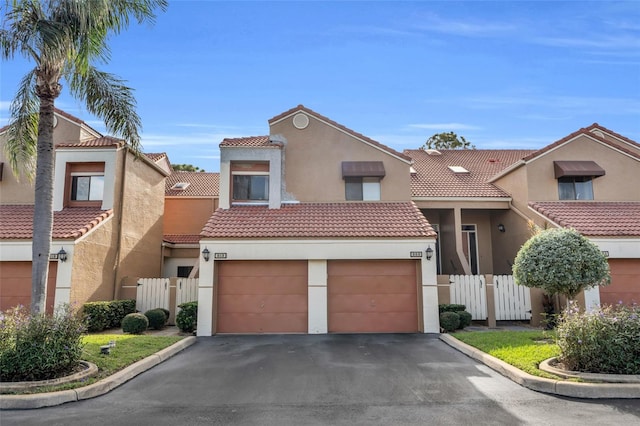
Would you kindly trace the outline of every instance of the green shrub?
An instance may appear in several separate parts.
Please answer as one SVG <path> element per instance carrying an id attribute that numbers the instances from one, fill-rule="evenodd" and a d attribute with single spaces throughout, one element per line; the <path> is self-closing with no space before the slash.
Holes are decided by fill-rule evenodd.
<path id="1" fill-rule="evenodd" d="M 163 309 L 159 308 L 155 308 L 157 309 L 152 309 L 145 312 L 144 314 L 148 320 L 148 327 L 154 329 L 159 330 L 164 328 L 167 321 L 167 317 Z"/>
<path id="2" fill-rule="evenodd" d="M 110 328 L 120 328 L 122 319 L 128 314 L 135 312 L 136 300 L 115 300 L 111 301 L 90 302 L 83 305 L 83 312 L 87 326 L 89 332 L 98 332 Z"/>
<path id="3" fill-rule="evenodd" d="M 457 313 L 460 319 L 459 329 L 463 329 L 466 327 L 471 325 L 472 321 L 472 314 L 466 311 L 459 311 L 455 313 Z"/>
<path id="4" fill-rule="evenodd" d="M 167 323 L 171 314 L 171 313 L 168 309 L 162 308 L 157 308 L 161 310 L 165 313 L 166 319 L 165 324 Z"/>
<path id="5" fill-rule="evenodd" d="M 126 315 L 122 321 L 122 326 L 123 332 L 133 334 L 141 334 L 146 331 L 149 325 L 149 321 L 145 315 L 140 313 L 133 313 Z"/>
<path id="6" fill-rule="evenodd" d="M 440 304 L 439 307 L 439 311 L 440 313 L 447 312 L 457 312 L 464 311 L 466 310 L 466 306 L 461 304 Z"/>
<path id="7" fill-rule="evenodd" d="M 198 305 L 196 300 L 192 302 L 187 302 L 179 305 L 180 311 L 176 317 L 176 325 L 184 332 L 193 332 L 197 327 L 197 317 Z"/>
<path id="8" fill-rule="evenodd" d="M 450 332 L 454 331 L 459 328 L 460 322 L 460 316 L 455 312 L 444 312 L 440 314 L 440 327 L 446 332 Z"/>
<path id="9" fill-rule="evenodd" d="M 567 369 L 577 371 L 598 373 L 640 375 L 640 306 L 627 307 L 621 304 L 614 306 L 607 306 L 582 313 L 575 303 L 571 303 L 560 316 L 557 328 L 557 343 L 561 352 L 559 359 Z"/>
<path id="10" fill-rule="evenodd" d="M 53 315 L 47 314 L 31 315 L 25 307 L 20 306 L 9 310 L 0 314 L 0 382 L 21 381 L 46 380 L 64 376 L 71 373 L 79 364 L 83 346 L 81 338 L 86 329 L 84 322 L 67 304 L 56 309 Z"/>

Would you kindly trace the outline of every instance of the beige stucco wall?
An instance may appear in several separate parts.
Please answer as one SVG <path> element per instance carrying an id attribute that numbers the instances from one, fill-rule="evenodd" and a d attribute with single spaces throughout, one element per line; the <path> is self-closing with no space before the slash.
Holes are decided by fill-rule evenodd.
<path id="1" fill-rule="evenodd" d="M 162 273 L 161 267 L 162 261 L 162 248 L 165 176 L 157 170 L 142 160 L 136 160 L 132 153 L 122 150 L 119 156 L 117 169 L 116 192 L 122 191 L 122 167 L 124 162 L 126 171 L 124 175 L 124 193 L 122 197 L 116 197 L 116 201 L 114 211 L 117 216 L 122 208 L 122 224 L 118 270 L 116 279 L 118 283 L 124 278 L 129 276 L 144 277 L 160 277 Z M 122 152 L 127 152 L 125 162 Z"/>
<path id="2" fill-rule="evenodd" d="M 200 234 L 204 226 L 218 206 L 218 198 L 199 198 L 177 197 L 171 197 L 164 200 L 164 206 L 163 230 L 164 234 Z"/>
<path id="3" fill-rule="evenodd" d="M 381 181 L 381 200 L 392 201 L 403 201 L 410 200 L 410 168 L 409 164 L 367 144 L 346 133 L 328 125 L 309 115 L 309 125 L 305 129 L 299 130 L 292 125 L 292 116 L 271 125 L 270 131 L 271 135 L 283 135 L 286 139 L 286 146 L 284 150 L 284 170 L 286 191 L 302 202 L 336 202 L 345 201 L 345 188 L 341 167 L 342 161 L 383 161 L 386 175 Z"/>
<path id="4" fill-rule="evenodd" d="M 625 184 L 626 183 L 640 181 L 640 161 L 614 150 L 608 146 L 582 135 L 578 139 L 544 155 L 526 165 L 529 178 L 528 185 L 529 201 L 558 201 L 557 181 L 554 176 L 554 161 L 565 160 L 577 161 L 582 160 L 594 161 L 605 170 L 606 174 L 593 180 L 594 201 L 640 201 L 640 186 Z M 514 198 L 519 198 L 519 194 L 514 194 Z"/>

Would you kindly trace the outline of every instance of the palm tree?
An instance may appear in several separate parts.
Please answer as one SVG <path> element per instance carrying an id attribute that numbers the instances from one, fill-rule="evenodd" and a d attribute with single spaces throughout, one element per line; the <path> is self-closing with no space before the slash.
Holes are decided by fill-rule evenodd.
<path id="1" fill-rule="evenodd" d="M 108 131 L 122 137 L 136 153 L 140 146 L 140 119 L 135 110 L 135 100 L 131 90 L 120 78 L 94 68 L 95 61 L 106 63 L 109 57 L 108 37 L 125 29 L 133 17 L 139 23 L 155 20 L 155 9 L 166 10 L 168 0 L 6 0 L 7 9 L 0 33 L 0 46 L 3 58 L 8 59 L 21 55 L 35 62 L 35 67 L 23 77 L 10 107 L 10 119 L 6 148 L 10 164 L 16 176 L 25 172 L 32 180 L 35 168 L 35 199 L 33 225 L 32 264 L 32 289 L 31 310 L 33 314 L 44 313 L 49 255 L 51 243 L 53 216 L 53 143 L 54 103 L 62 89 L 61 80 L 65 81 L 72 96 L 84 102 L 88 111 L 102 119 Z"/>

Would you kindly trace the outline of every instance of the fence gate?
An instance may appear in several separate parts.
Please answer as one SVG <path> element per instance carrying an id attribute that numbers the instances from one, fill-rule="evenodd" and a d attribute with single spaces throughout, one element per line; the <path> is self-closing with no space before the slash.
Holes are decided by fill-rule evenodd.
<path id="1" fill-rule="evenodd" d="M 163 308 L 169 310 L 170 290 L 170 282 L 169 278 L 140 278 L 137 283 L 136 300 L 136 309 L 141 312 L 156 308 Z"/>
<path id="2" fill-rule="evenodd" d="M 530 288 L 516 284 L 512 275 L 496 275 L 494 278 L 494 295 L 496 320 L 531 320 L 531 305 Z"/>
<path id="3" fill-rule="evenodd" d="M 486 281 L 484 275 L 450 275 L 450 303 L 455 304 L 462 304 L 466 306 L 466 310 L 471 313 L 473 320 L 485 320 L 488 318 L 487 314 Z"/>
<path id="4" fill-rule="evenodd" d="M 176 297 L 175 314 L 177 315 L 180 310 L 179 305 L 186 302 L 198 301 L 198 278 L 178 278 L 176 285 Z"/>

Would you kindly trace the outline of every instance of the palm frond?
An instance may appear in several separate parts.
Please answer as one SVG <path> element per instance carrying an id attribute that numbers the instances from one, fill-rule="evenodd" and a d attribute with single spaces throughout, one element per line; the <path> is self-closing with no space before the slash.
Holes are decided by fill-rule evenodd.
<path id="1" fill-rule="evenodd" d="M 18 180 L 22 176 L 32 181 L 34 176 L 36 160 L 36 152 L 38 129 L 38 123 L 39 99 L 35 92 L 36 78 L 34 69 L 21 79 L 18 91 L 10 106 L 10 122 L 7 132 L 7 139 L 5 145 L 5 152 L 13 172 Z"/>
<path id="2" fill-rule="evenodd" d="M 133 94 L 133 90 L 125 85 L 124 81 L 111 74 L 96 69 L 90 66 L 87 70 L 86 74 L 74 73 L 67 77 L 69 88 L 73 95 L 85 102 L 89 112 L 104 120 L 107 130 L 117 136 L 123 137 L 133 150 L 137 152 L 140 150 L 140 139 L 139 132 L 141 128 L 141 120 L 135 110 L 136 103 Z"/>

